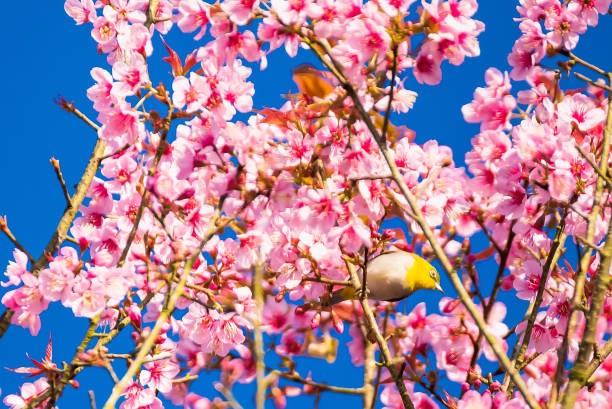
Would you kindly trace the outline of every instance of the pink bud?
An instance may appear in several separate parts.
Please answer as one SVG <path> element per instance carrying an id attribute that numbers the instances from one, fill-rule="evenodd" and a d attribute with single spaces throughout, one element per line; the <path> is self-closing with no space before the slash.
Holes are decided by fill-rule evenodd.
<path id="1" fill-rule="evenodd" d="M 294 311 L 295 315 L 300 316 L 306 314 L 304 313 L 310 309 L 308 305 L 300 305 L 302 306 L 297 306 Z"/>
<path id="2" fill-rule="evenodd" d="M 128 316 L 136 328 L 141 328 L 142 320 L 141 311 L 137 304 L 131 304 L 127 311 Z"/>
<path id="3" fill-rule="evenodd" d="M 503 278 L 501 288 L 504 290 L 509 290 L 513 288 L 514 276 L 510 274 L 510 275 L 507 276 Z"/>
<path id="4" fill-rule="evenodd" d="M 342 319 L 332 310 L 332 314 L 331 312 L 333 323 L 334 328 L 339 334 L 343 333 L 344 328 L 344 324 Z"/>
<path id="5" fill-rule="evenodd" d="M 319 327 L 321 318 L 321 313 L 319 312 L 317 312 L 312 318 L 310 325 L 311 329 L 315 329 Z"/>
<path id="6" fill-rule="evenodd" d="M 79 248 L 81 252 L 85 251 L 89 246 L 89 244 L 86 238 L 82 237 L 80 238 L 79 239 Z"/>
<path id="7" fill-rule="evenodd" d="M 447 302 L 445 304 L 442 308 L 442 312 L 448 314 L 452 313 L 455 308 L 459 305 L 460 301 L 459 299 L 454 299 L 456 300 L 450 300 Z"/>

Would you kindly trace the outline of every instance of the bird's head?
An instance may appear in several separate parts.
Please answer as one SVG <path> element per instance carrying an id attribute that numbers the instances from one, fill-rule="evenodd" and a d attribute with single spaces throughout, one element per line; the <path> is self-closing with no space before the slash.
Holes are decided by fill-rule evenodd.
<path id="1" fill-rule="evenodd" d="M 443 293 L 444 292 L 440 284 L 440 276 L 435 267 L 426 260 L 415 254 L 415 261 L 409 269 L 407 276 L 408 285 L 415 291 L 421 289 L 426 289 L 437 290 Z"/>

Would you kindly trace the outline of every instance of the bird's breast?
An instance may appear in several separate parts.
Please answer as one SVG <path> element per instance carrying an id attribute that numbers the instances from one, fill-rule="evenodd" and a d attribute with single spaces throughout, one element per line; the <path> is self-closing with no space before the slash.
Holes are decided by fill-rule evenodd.
<path id="1" fill-rule="evenodd" d="M 402 254 L 392 254 L 383 254 L 370 262 L 367 268 L 366 285 L 369 291 L 369 298 L 377 300 L 394 300 L 407 297 L 411 292 L 406 283 L 406 271 L 412 265 L 413 260 L 409 255 L 406 257 Z M 363 283 L 363 277 L 360 277 Z"/>

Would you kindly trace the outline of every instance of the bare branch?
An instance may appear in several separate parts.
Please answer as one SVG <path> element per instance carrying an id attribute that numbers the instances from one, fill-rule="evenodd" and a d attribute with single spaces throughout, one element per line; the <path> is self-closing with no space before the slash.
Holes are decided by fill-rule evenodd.
<path id="1" fill-rule="evenodd" d="M 32 273 L 37 276 L 39 272 L 45 268 L 49 262 L 47 255 L 54 254 L 57 249 L 64 241 L 80 206 L 84 199 L 87 193 L 100 164 L 100 159 L 104 154 L 106 144 L 103 140 L 98 139 L 93 150 L 86 168 L 77 186 L 74 194 L 71 199 L 70 206 L 68 206 L 61 218 L 56 229 L 42 254 L 32 265 Z M 0 338 L 4 335 L 10 324 L 14 312 L 10 309 L 6 309 L 0 318 Z M 76 112 L 77 110 L 73 107 Z"/>
<path id="2" fill-rule="evenodd" d="M 363 395 L 364 393 L 363 388 L 352 388 L 342 387 L 316 382 L 308 378 L 304 378 L 295 372 L 284 372 L 277 370 L 272 370 L 268 368 L 271 375 L 275 375 L 281 378 L 293 381 L 302 384 L 307 385 L 322 391 L 327 391 L 344 394 L 355 395 Z"/>
<path id="3" fill-rule="evenodd" d="M 70 194 L 67 187 L 60 168 L 60 164 L 58 160 L 54 158 L 50 158 L 50 162 L 53 167 L 56 174 L 56 176 L 60 184 L 67 206 L 71 206 L 71 199 Z"/>
<path id="4" fill-rule="evenodd" d="M 0 231 L 2 231 L 13 244 L 14 246 L 25 254 L 31 263 L 34 263 L 36 260 L 29 253 L 25 248 L 16 238 L 9 228 L 7 221 L 6 216 L 0 216 Z"/>
<path id="5" fill-rule="evenodd" d="M 63 109 L 68 112 L 73 114 L 80 119 L 97 132 L 100 128 L 100 126 L 96 124 L 84 114 L 74 106 L 74 103 L 66 101 L 61 95 L 55 102 Z"/>
<path id="6" fill-rule="evenodd" d="M 393 363 L 393 360 L 385 339 L 380 331 L 372 310 L 367 299 L 367 292 L 362 290 L 362 296 L 359 300 L 365 316 L 365 323 L 370 333 L 378 345 L 381 355 L 383 365 L 388 369 L 401 397 L 403 404 L 406 409 L 414 409 L 414 405 L 406 388 L 402 375 Z M 361 288 L 361 284 L 354 265 L 346 259 L 345 262 L 355 289 Z"/>

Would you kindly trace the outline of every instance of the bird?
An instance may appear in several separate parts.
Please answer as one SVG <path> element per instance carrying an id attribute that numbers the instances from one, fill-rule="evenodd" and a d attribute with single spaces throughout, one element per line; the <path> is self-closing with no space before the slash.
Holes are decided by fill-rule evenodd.
<path id="1" fill-rule="evenodd" d="M 369 261 L 366 266 L 366 286 L 369 299 L 380 301 L 388 301 L 392 302 L 401 300 L 409 296 L 414 292 L 421 289 L 429 289 L 444 292 L 440 284 L 440 277 L 435 267 L 426 260 L 414 253 L 401 250 L 397 250 L 383 253 Z M 358 299 L 360 291 L 351 286 L 347 286 L 339 290 L 333 292 L 326 306 L 332 306 L 343 301 Z M 363 272 L 359 270 L 357 275 L 363 285 Z"/>

